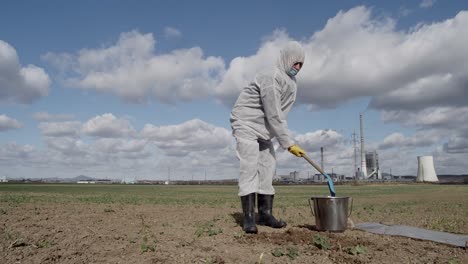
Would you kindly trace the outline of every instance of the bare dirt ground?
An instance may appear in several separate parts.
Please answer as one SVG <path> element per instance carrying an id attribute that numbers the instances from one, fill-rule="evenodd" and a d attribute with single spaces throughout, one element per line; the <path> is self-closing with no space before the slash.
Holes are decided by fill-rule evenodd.
<path id="1" fill-rule="evenodd" d="M 14 206 L 3 204 L 0 216 L 0 263 L 468 263 L 468 253 L 466 249 L 425 241 L 420 241 L 408 238 L 377 235 L 355 230 L 347 230 L 343 233 L 318 232 L 313 230 L 314 221 L 307 208 L 290 210 L 283 214 L 279 209 L 277 215 L 290 222 L 288 227 L 279 230 L 266 227 L 259 227 L 259 235 L 247 235 L 241 232 L 240 222 L 241 218 L 240 209 L 232 205 L 228 208 L 205 205 L 177 205 L 143 204 L 139 205 L 119 204 L 59 203 L 35 203 L 20 203 Z M 304 216 L 298 220 L 293 219 L 293 215 Z M 357 224 L 362 220 L 354 219 Z"/>

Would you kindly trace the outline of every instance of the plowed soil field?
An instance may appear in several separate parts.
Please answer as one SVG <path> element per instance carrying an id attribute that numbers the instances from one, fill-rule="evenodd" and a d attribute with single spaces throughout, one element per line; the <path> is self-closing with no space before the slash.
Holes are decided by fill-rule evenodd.
<path id="1" fill-rule="evenodd" d="M 318 232 L 307 201 L 310 196 L 326 195 L 327 186 L 276 186 L 274 215 L 288 222 L 287 228 L 279 229 L 259 226 L 259 234 L 249 235 L 242 232 L 242 216 L 236 186 L 80 185 L 76 184 L 64 185 L 2 184 L 0 188 L 0 263 L 468 263 L 467 249 L 432 242 L 392 236 L 377 235 L 349 228 L 343 233 Z M 386 185 L 336 186 L 337 195 L 353 197 L 354 202 L 351 218 L 354 223 L 367 222 L 407 225 L 439 231 L 468 234 L 468 185 Z"/>

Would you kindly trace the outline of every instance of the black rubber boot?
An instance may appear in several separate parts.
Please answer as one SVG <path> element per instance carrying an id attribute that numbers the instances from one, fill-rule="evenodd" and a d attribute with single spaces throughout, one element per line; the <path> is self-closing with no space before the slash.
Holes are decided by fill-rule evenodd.
<path id="1" fill-rule="evenodd" d="M 241 196 L 241 201 L 243 212 L 243 228 L 244 232 L 256 234 L 258 231 L 255 222 L 255 192 L 244 196 Z"/>
<path id="2" fill-rule="evenodd" d="M 276 219 L 272 214 L 273 201 L 274 195 L 269 195 L 259 194 L 257 195 L 258 201 L 258 205 L 259 219 L 258 224 L 261 225 L 269 226 L 275 228 L 282 228 L 286 226 L 286 222 L 279 220 Z"/>

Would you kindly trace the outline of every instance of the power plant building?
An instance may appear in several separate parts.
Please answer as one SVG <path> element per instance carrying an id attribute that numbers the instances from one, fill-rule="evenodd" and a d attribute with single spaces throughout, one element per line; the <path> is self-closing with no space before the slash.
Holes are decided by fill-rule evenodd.
<path id="1" fill-rule="evenodd" d="M 375 151 L 371 151 L 373 152 L 367 152 L 365 158 L 366 156 L 367 174 L 367 179 L 382 179 L 381 170 L 380 172 L 378 153 Z"/>

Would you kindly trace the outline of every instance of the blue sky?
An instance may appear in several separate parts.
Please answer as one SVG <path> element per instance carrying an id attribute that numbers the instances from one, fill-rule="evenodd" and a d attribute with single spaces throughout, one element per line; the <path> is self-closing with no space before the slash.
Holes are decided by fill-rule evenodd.
<path id="1" fill-rule="evenodd" d="M 366 150 L 375 150 L 380 154 L 382 170 L 399 174 L 417 174 L 416 156 L 433 155 L 437 173 L 467 173 L 468 142 L 467 72 L 467 53 L 468 4 L 461 1 L 425 1 L 224 1 L 173 1 L 169 3 L 153 1 L 83 1 L 77 2 L 51 1 L 2 1 L 0 12 L 0 169 L 8 177 L 71 177 L 81 174 L 99 177 L 119 178 L 130 175 L 139 178 L 162 179 L 167 177 L 167 168 L 173 168 L 173 177 L 182 179 L 193 173 L 200 176 L 207 169 L 209 178 L 236 178 L 238 164 L 229 125 L 230 109 L 242 87 L 252 78 L 256 71 L 272 64 L 281 46 L 289 40 L 301 41 L 306 50 L 306 62 L 298 77 L 298 101 L 289 116 L 289 127 L 297 141 L 318 161 L 320 147 L 325 146 L 325 167 L 347 175 L 352 174 L 354 162 L 351 138 L 353 131 L 359 132 L 359 113 L 364 112 Z M 292 170 L 313 171 L 306 162 L 278 149 L 278 173 L 285 174 Z"/>

